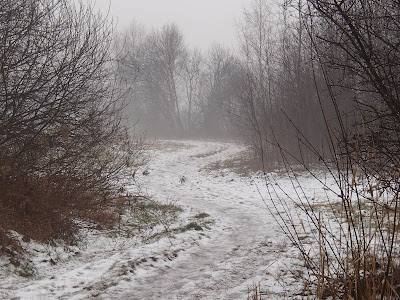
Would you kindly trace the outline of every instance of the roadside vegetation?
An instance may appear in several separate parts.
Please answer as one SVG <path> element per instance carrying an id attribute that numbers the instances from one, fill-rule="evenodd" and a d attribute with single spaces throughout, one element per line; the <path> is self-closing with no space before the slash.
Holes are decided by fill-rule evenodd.
<path id="1" fill-rule="evenodd" d="M 398 238 L 399 218 L 399 126 L 400 122 L 399 79 L 399 1 L 313 1 L 287 1 L 280 7 L 281 14 L 271 13 L 277 11 L 261 0 L 257 0 L 245 15 L 243 37 L 246 59 L 254 68 L 248 69 L 249 86 L 246 100 L 248 104 L 249 134 L 264 163 L 265 176 L 269 192 L 266 203 L 286 234 L 298 248 L 307 271 L 303 273 L 304 287 L 301 296 L 322 299 L 398 299 L 400 291 L 398 250 L 400 243 Z M 324 185 L 327 195 L 323 203 L 307 195 L 299 180 L 298 165 L 325 185 L 321 170 L 336 182 L 335 187 Z M 280 188 L 269 184 L 275 181 L 268 172 L 275 162 L 285 168 L 298 192 L 294 194 L 280 194 Z M 304 235 L 312 236 L 315 247 L 303 239 Z M 288 96 L 290 107 L 280 100 L 282 96 Z M 283 26 L 278 30 L 270 20 L 275 20 Z M 254 294 L 254 299 L 260 296 L 260 291 Z"/>
<path id="2" fill-rule="evenodd" d="M 23 1 L 7 0 L 2 2 L 0 12 L 0 215 L 0 253 L 11 256 L 15 261 L 24 250 L 13 232 L 21 235 L 24 241 L 34 240 L 45 243 L 54 243 L 58 240 L 73 243 L 81 221 L 91 222 L 101 227 L 112 227 L 118 223 L 118 200 L 125 194 L 121 179 L 126 179 L 130 173 L 142 163 L 141 152 L 143 148 L 140 139 L 131 139 L 122 121 L 121 91 L 115 82 L 110 44 L 112 40 L 112 25 L 89 6 L 75 5 L 67 0 L 55 0 Z"/>

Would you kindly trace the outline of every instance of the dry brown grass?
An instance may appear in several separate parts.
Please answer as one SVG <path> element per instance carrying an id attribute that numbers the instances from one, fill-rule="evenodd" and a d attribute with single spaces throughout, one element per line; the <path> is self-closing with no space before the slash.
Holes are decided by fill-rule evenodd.
<path id="1" fill-rule="evenodd" d="M 254 285 L 254 286 L 248 289 L 248 295 L 247 299 L 250 300 L 260 300 L 264 299 L 262 297 L 263 294 L 261 290 L 261 286 L 259 285 Z"/>
<path id="2" fill-rule="evenodd" d="M 253 152 L 249 150 L 246 150 L 241 152 L 235 157 L 214 163 L 211 164 L 204 168 L 205 170 L 210 171 L 215 170 L 228 169 L 243 177 L 248 177 L 255 173 L 263 170 L 262 162 L 255 156 Z"/>
<path id="3" fill-rule="evenodd" d="M 24 250 L 16 236 L 11 233 L 16 232 L 23 237 L 24 241 L 34 240 L 41 243 L 52 243 L 58 240 L 62 240 L 67 243 L 74 243 L 78 227 L 76 221 L 81 220 L 89 221 L 99 228 L 110 228 L 116 225 L 119 219 L 118 212 L 115 208 L 112 199 L 101 198 L 99 194 L 85 190 L 81 193 L 79 189 L 72 189 L 68 186 L 66 178 L 58 178 L 53 180 L 36 176 L 23 176 L 9 177 L 1 176 L 0 181 L 0 188 L 2 192 L 0 196 L 0 254 L 17 258 Z"/>
<path id="4" fill-rule="evenodd" d="M 340 202 L 325 203 L 310 205 L 306 208 L 309 218 L 313 219 L 318 231 L 317 237 L 318 251 L 304 252 L 304 260 L 310 271 L 306 286 L 313 286 L 316 299 L 347 299 L 351 300 L 372 299 L 399 299 L 400 285 L 400 269 L 398 229 L 398 208 L 395 204 L 398 200 L 397 195 L 386 191 L 387 197 L 382 194 L 373 201 L 361 197 L 350 200 L 347 196 Z M 393 197 L 390 207 L 387 203 L 387 198 Z M 331 224 L 335 224 L 337 229 L 332 231 Z M 349 188 L 354 189 L 354 181 Z M 302 242 L 299 238 L 297 242 L 299 246 Z"/>

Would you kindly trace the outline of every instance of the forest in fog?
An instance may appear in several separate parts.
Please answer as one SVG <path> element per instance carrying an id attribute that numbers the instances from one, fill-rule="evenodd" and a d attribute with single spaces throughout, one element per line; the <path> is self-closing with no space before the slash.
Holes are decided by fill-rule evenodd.
<path id="1" fill-rule="evenodd" d="M 282 162 L 281 150 L 289 151 L 294 158 L 308 164 L 320 160 L 316 151 L 322 156 L 331 155 L 326 137 L 327 133 L 324 117 L 336 127 L 337 112 L 329 99 L 330 88 L 337 80 L 350 82 L 354 79 L 344 75 L 338 68 L 328 67 L 328 62 L 345 52 L 327 41 L 315 40 L 319 34 L 333 35 L 330 24 L 322 20 L 311 23 L 311 3 L 290 1 L 283 4 L 273 4 L 260 0 L 252 2 L 244 11 L 242 18 L 237 21 L 238 48 L 232 48 L 215 42 L 206 52 L 190 48 L 181 30 L 174 22 L 155 29 L 148 29 L 144 25 L 133 22 L 129 27 L 117 33 L 113 50 L 116 55 L 118 79 L 125 90 L 130 123 L 135 125 L 136 132 L 145 133 L 148 137 L 181 138 L 238 138 L 252 145 L 256 155 L 270 165 Z M 340 93 L 346 93 L 337 101 L 338 109 L 346 115 L 353 110 L 355 102 L 351 100 L 358 93 L 340 86 Z M 346 122 L 356 122 L 354 113 Z M 317 43 L 322 45 L 316 50 Z M 327 82 L 327 75 L 332 82 Z"/>
<path id="2" fill-rule="evenodd" d="M 136 186 L 137 171 L 147 163 L 146 138 L 153 139 L 240 141 L 248 146 L 257 160 L 266 187 L 272 187 L 269 172 L 278 170 L 291 178 L 293 186 L 302 188 L 294 169 L 304 170 L 321 184 L 327 177 L 332 178 L 336 188 L 324 186 L 324 190 L 334 191 L 342 215 L 334 220 L 334 231 L 322 220 L 317 206 L 308 197 L 303 206 L 292 199 L 302 197 L 304 190 L 279 197 L 276 190 L 260 195 L 281 228 L 298 250 L 308 271 L 307 283 L 316 282 L 313 292 L 320 299 L 396 299 L 400 293 L 400 265 L 398 247 L 400 173 L 400 0 L 252 0 L 236 22 L 237 42 L 234 48 L 216 41 L 208 50 L 198 50 L 188 44 L 181 28 L 173 22 L 154 28 L 133 20 L 130 26 L 118 30 L 109 18 L 95 11 L 93 4 L 68 0 L 0 0 L 0 255 L 9 258 L 9 263 L 19 268 L 26 243 L 32 240 L 49 244 L 61 241 L 72 244 L 76 242 L 79 231 L 90 223 L 97 229 L 120 228 L 125 213 L 142 212 L 152 200 L 126 188 Z M 299 229 L 306 231 L 302 218 L 295 226 L 296 216 L 287 202 L 295 203 L 312 228 L 320 252 L 312 258 L 299 236 Z M 214 152 L 191 154 L 197 159 L 230 151 L 215 143 L 220 148 Z M 179 209 L 169 203 L 155 207 L 165 209 L 176 219 Z M 318 169 L 326 171 L 324 179 L 313 171 Z M 182 188 L 187 179 L 184 174 L 179 174 Z M 198 174 L 208 166 L 198 163 Z M 161 223 L 168 234 L 169 224 Z M 148 169 L 140 174 L 149 176 Z"/>
<path id="3" fill-rule="evenodd" d="M 274 4 L 261 0 L 257 0 L 244 10 L 243 15 L 237 22 L 238 47 L 235 49 L 216 43 L 203 52 L 188 46 L 179 27 L 173 23 L 151 30 L 136 22 L 118 34 L 114 50 L 118 58 L 118 73 L 123 84 L 131 90 L 128 94 L 131 121 L 151 136 L 184 138 L 193 137 L 240 137 L 254 147 L 256 154 L 269 164 L 282 162 L 282 149 L 296 161 L 308 164 L 335 154 L 329 143 L 329 130 L 339 131 L 338 135 L 345 135 L 346 147 L 355 145 L 349 141 L 358 134 L 359 126 L 366 126 L 367 135 L 376 137 L 384 132 L 389 135 L 379 141 L 394 141 L 397 134 L 396 110 L 398 106 L 397 88 L 398 54 L 398 2 L 392 1 L 359 3 L 355 1 L 286 1 Z"/>

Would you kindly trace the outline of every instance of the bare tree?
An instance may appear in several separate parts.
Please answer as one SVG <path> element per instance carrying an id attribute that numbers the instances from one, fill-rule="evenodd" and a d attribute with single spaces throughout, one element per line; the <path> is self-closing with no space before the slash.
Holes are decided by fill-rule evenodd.
<path id="1" fill-rule="evenodd" d="M 251 143 L 257 151 L 257 155 L 263 158 L 269 155 L 268 146 L 265 141 L 272 138 L 268 134 L 273 123 L 272 113 L 274 104 L 272 87 L 274 80 L 273 60 L 276 53 L 272 31 L 272 23 L 270 9 L 266 1 L 261 0 L 253 1 L 250 8 L 244 12 L 243 22 L 238 26 L 241 45 L 243 79 L 245 87 L 244 92 L 239 96 L 241 109 L 238 114 L 242 119 L 239 123 L 245 125 L 244 131 L 245 135 L 250 139 Z"/>
<path id="2" fill-rule="evenodd" d="M 112 39 L 112 26 L 90 7 L 74 6 L 69 0 L 52 0 L 26 1 L 4 0 L 0 12 L 0 205 L 1 216 L 0 229 L 0 240 L 6 239 L 8 230 L 12 229 L 39 239 L 70 237 L 74 227 L 73 218 L 90 218 L 96 210 L 103 211 L 116 194 L 117 180 L 136 159 L 135 151 L 121 123 L 121 108 L 115 84 L 110 46 Z"/>
<path id="3" fill-rule="evenodd" d="M 261 157 L 267 168 L 281 162 L 280 147 L 290 152 L 294 160 L 309 164 L 319 160 L 318 156 L 314 153 L 316 149 L 311 149 L 309 142 L 313 142 L 315 147 L 321 150 L 326 129 L 318 125 L 323 122 L 315 85 L 321 86 L 322 73 L 316 68 L 313 60 L 311 40 L 306 33 L 301 15 L 304 4 L 300 3 L 294 7 L 287 2 L 281 7 L 271 5 L 268 1 L 258 0 L 253 2 L 251 7 L 244 12 L 243 20 L 238 27 L 240 42 L 241 73 L 237 100 L 233 110 L 239 129 L 255 149 L 257 156 Z"/>
<path id="4" fill-rule="evenodd" d="M 203 104 L 203 115 L 204 129 L 207 135 L 222 136 L 227 133 L 228 130 L 227 125 L 229 124 L 227 110 L 234 95 L 233 80 L 234 77 L 238 71 L 238 65 L 236 59 L 230 50 L 218 44 L 213 44 L 208 53 L 207 65 L 205 82 L 202 84 L 206 87 L 205 96 L 206 98 Z"/>
<path id="5" fill-rule="evenodd" d="M 182 34 L 177 26 L 173 24 L 168 24 L 163 27 L 148 34 L 136 24 L 122 33 L 118 40 L 119 66 L 119 72 L 122 77 L 122 81 L 131 87 L 131 92 L 127 96 L 131 101 L 139 122 L 151 135 L 180 136 L 206 134 L 210 133 L 220 135 L 227 131 L 228 118 L 224 112 L 233 95 L 232 80 L 237 69 L 237 61 L 231 52 L 219 45 L 214 45 L 206 56 L 197 50 L 190 50 L 186 48 Z"/>
<path id="6" fill-rule="evenodd" d="M 306 128 L 294 125 L 304 142 L 319 158 L 329 174 L 336 182 L 336 196 L 326 201 L 328 210 L 332 210 L 335 201 L 339 200 L 339 212 L 326 212 L 313 206 L 312 199 L 300 194 L 292 199 L 307 217 L 312 229 L 317 233 L 318 253 L 309 252 L 299 238 L 300 231 L 305 232 L 304 222 L 300 230 L 296 230 L 292 211 L 278 212 L 282 207 L 289 208 L 287 199 L 280 198 L 272 192 L 270 199 L 276 209 L 275 213 L 287 234 L 298 247 L 310 272 L 306 276 L 310 284 L 316 283 L 315 296 L 319 299 L 333 298 L 348 299 L 399 299 L 399 278 L 400 262 L 398 258 L 398 214 L 400 185 L 398 173 L 399 157 L 399 113 L 398 109 L 399 67 L 399 8 L 399 1 L 361 1 L 355 0 L 335 1 L 310 0 L 293 2 L 301 16 L 301 20 L 310 40 L 315 86 L 328 138 L 327 145 L 332 155 L 325 157 L 315 144 L 305 137 Z M 289 152 L 281 148 L 284 161 L 290 172 Z M 313 170 L 307 169 L 319 180 L 318 176 Z M 293 173 L 294 183 L 299 184 Z M 316 83 L 322 79 L 324 84 Z"/>
<path id="7" fill-rule="evenodd" d="M 193 130 L 198 123 L 203 111 L 201 103 L 203 98 L 202 91 L 203 91 L 202 86 L 204 74 L 204 60 L 200 51 L 196 50 L 191 52 L 187 52 L 184 63 L 184 67 L 181 75 L 185 85 L 186 98 L 187 110 L 187 123 L 186 127 L 189 132 Z"/>
<path id="8" fill-rule="evenodd" d="M 162 115 L 174 133 L 179 135 L 184 132 L 184 125 L 182 119 L 182 102 L 180 98 L 181 84 L 182 84 L 180 76 L 184 65 L 184 61 L 186 50 L 183 35 L 175 24 L 169 24 L 164 26 L 161 30 L 155 31 L 148 38 L 144 72 L 149 96 L 158 110 Z"/>
<path id="9" fill-rule="evenodd" d="M 147 98 L 146 96 L 145 71 L 145 61 L 146 41 L 148 32 L 144 26 L 134 21 L 125 29 L 115 34 L 113 49 L 117 64 L 117 75 L 119 80 L 119 84 L 125 91 L 124 98 L 127 105 L 125 110 L 128 114 L 127 122 L 130 124 L 136 124 L 139 126 L 135 126 L 135 130 L 143 130 L 143 128 L 139 128 L 147 125 L 145 121 L 149 106 L 146 102 Z"/>
<path id="10" fill-rule="evenodd" d="M 398 222 L 399 184 L 397 168 L 399 164 L 399 139 L 400 123 L 399 78 L 398 74 L 400 70 L 399 57 L 400 6 L 398 1 L 314 1 L 310 0 L 308 19 L 320 61 L 325 70 L 325 78 L 331 89 L 329 100 L 334 104 L 339 122 L 332 138 L 337 146 L 332 146 L 341 163 L 337 165 L 338 177 L 342 179 L 341 183 L 342 199 L 350 226 L 345 233 L 349 241 L 347 260 L 352 262 L 345 271 L 354 275 L 350 284 L 345 283 L 345 297 L 351 296 L 356 299 L 399 297 L 398 288 L 399 282 L 397 276 L 400 263 L 395 255 L 399 243 L 395 227 Z M 352 213 L 348 195 L 357 194 L 355 201 L 360 209 L 362 204 L 368 203 L 371 207 L 374 225 L 361 214 Z M 355 117 L 349 125 L 348 116 L 340 110 L 339 100 L 343 94 L 352 96 L 344 100 L 353 104 Z M 370 195 L 360 195 L 359 190 L 361 185 L 365 185 Z M 328 69 L 340 70 L 340 77 L 332 77 Z M 369 265 L 371 260 L 379 262 L 380 266 L 372 270 Z M 370 235 L 366 229 L 377 225 L 375 233 Z M 376 245 L 370 246 L 370 239 L 377 239 Z M 355 173 L 360 176 L 356 180 Z M 355 222 L 362 226 L 354 226 Z"/>

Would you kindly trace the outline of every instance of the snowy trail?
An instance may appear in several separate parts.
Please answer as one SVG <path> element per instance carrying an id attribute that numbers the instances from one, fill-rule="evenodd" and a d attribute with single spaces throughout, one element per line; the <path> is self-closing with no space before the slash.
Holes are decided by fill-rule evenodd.
<path id="1" fill-rule="evenodd" d="M 247 299 L 248 289 L 258 284 L 262 279 L 264 287 L 270 281 L 271 289 L 278 294 L 279 290 L 274 279 L 271 275 L 279 265 L 285 251 L 285 238 L 269 214 L 256 187 L 252 185 L 250 178 L 239 177 L 228 170 L 205 171 L 207 166 L 238 156 L 245 148 L 229 143 L 186 142 L 182 145 L 171 145 L 171 151 L 157 152 L 149 167 L 149 174 L 143 184 L 147 188 L 149 193 L 167 198 L 177 199 L 179 204 L 200 213 L 204 212 L 210 215 L 217 222 L 207 234 L 208 238 L 199 241 L 193 246 L 180 252 L 172 262 L 162 268 L 156 268 L 134 278 L 129 290 L 117 288 L 102 297 L 116 299 Z M 183 175 L 187 179 L 182 184 L 179 180 Z"/>
<path id="2" fill-rule="evenodd" d="M 146 194 L 161 202 L 174 201 L 184 209 L 179 218 L 173 225 L 176 230 L 168 236 L 142 241 L 140 236 L 123 236 L 105 232 L 89 231 L 82 241 L 83 245 L 67 251 L 33 243 L 29 245 L 33 266 L 37 272 L 35 276 L 24 278 L 13 273 L 7 273 L 7 261 L 0 261 L 5 271 L 0 274 L 0 299 L 40 300 L 49 299 L 177 299 L 248 299 L 250 289 L 257 285 L 261 286 L 265 299 L 278 299 L 291 298 L 301 287 L 289 270 L 295 269 L 297 251 L 290 244 L 268 211 L 261 195 L 267 195 L 265 181 L 258 176 L 242 177 L 227 167 L 247 149 L 243 146 L 225 142 L 197 141 L 162 141 L 155 143 L 149 151 L 151 159 L 146 171 L 142 170 L 136 176 Z M 279 176 L 279 183 L 285 190 L 293 194 L 291 181 Z M 179 230 L 194 222 L 200 224 L 203 230 Z M 315 180 L 306 178 L 304 183 L 315 194 Z M 57 265 L 49 264 L 49 257 L 57 257 Z M 231 160 L 230 164 L 225 164 L 226 160 Z M 197 218 L 201 214 L 207 217 Z"/>

